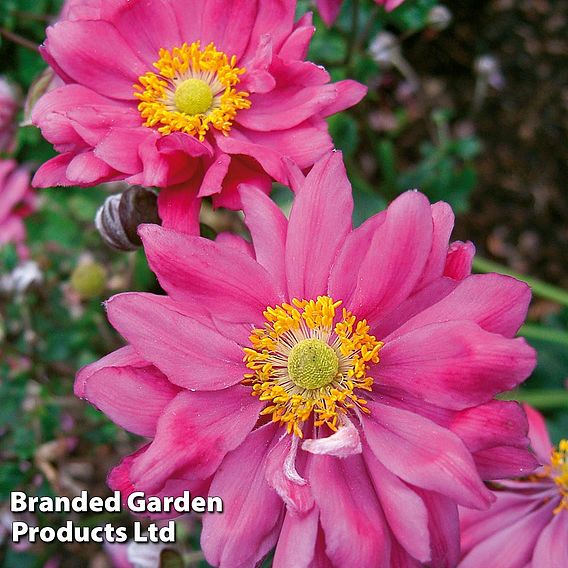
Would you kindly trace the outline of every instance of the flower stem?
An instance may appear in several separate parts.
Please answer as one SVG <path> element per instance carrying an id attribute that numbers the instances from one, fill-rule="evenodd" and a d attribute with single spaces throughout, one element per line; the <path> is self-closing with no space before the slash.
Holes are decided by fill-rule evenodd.
<path id="1" fill-rule="evenodd" d="M 521 402 L 527 403 L 538 409 L 568 408 L 568 391 L 559 389 L 549 390 L 519 390 L 499 395 L 498 398 L 502 400 L 515 400 Z"/>
<path id="2" fill-rule="evenodd" d="M 568 307 L 568 291 L 549 284 L 535 278 L 525 276 L 515 272 L 505 266 L 477 256 L 474 258 L 473 265 L 474 270 L 482 273 L 495 272 L 505 274 L 511 276 L 528 284 L 532 288 L 534 295 L 563 305 Z"/>
<path id="3" fill-rule="evenodd" d="M 359 0 L 352 0 L 352 25 L 350 35 L 349 47 L 346 56 L 345 65 L 349 68 L 351 67 L 356 51 L 358 32 L 359 34 Z"/>
<path id="4" fill-rule="evenodd" d="M 529 339 L 540 340 L 563 345 L 568 346 L 568 332 L 557 329 L 544 327 L 539 325 L 531 324 L 524 324 L 519 331 L 519 335 Z"/>
<path id="5" fill-rule="evenodd" d="M 4 37 L 8 40 L 13 42 L 35 52 L 39 51 L 38 50 L 38 45 L 32 41 L 11 31 L 4 28 L 0 28 L 0 36 Z"/>

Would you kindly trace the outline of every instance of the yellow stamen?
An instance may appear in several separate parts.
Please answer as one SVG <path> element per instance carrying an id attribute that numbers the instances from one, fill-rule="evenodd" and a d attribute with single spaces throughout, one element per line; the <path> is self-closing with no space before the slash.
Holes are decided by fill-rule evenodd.
<path id="1" fill-rule="evenodd" d="M 261 414 L 272 416 L 272 421 L 285 425 L 288 433 L 303 437 L 301 425 L 313 416 L 316 428 L 325 425 L 336 431 L 341 417 L 355 407 L 368 414 L 367 401 L 356 394 L 357 389 L 371 392 L 374 380 L 366 375 L 370 365 L 380 362 L 378 354 L 384 344 L 368 333 L 370 329 L 365 320 L 358 321 L 354 315 L 344 309 L 340 320 L 335 324 L 336 309 L 341 305 L 341 301 L 334 302 L 330 297 L 320 296 L 315 301 L 293 299 L 291 303 L 267 308 L 264 314 L 266 322 L 263 328 L 254 329 L 250 337 L 252 348 L 244 348 L 244 361 L 252 373 L 245 375 L 244 384 L 251 385 L 252 395 L 267 403 Z"/>
<path id="2" fill-rule="evenodd" d="M 555 514 L 559 513 L 562 509 L 568 510 L 568 439 L 562 439 L 557 450 L 553 450 L 551 456 L 550 475 L 559 488 L 562 499 L 559 505 L 554 511 Z"/>
<path id="3" fill-rule="evenodd" d="M 155 127 L 163 136 L 177 131 L 186 133 L 203 140 L 211 126 L 227 136 L 239 109 L 250 109 L 249 93 L 235 89 L 246 69 L 236 67 L 236 56 L 229 58 L 225 53 L 218 51 L 212 42 L 202 50 L 199 42 L 195 42 L 190 45 L 184 44 L 171 50 L 159 49 L 159 59 L 153 64 L 159 73 L 150 71 L 139 77 L 134 96 L 139 100 L 138 109 L 144 121 L 144 126 Z"/>

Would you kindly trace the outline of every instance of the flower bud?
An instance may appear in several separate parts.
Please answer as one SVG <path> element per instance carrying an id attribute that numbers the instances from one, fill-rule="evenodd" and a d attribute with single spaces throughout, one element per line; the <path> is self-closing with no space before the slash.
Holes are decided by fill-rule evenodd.
<path id="1" fill-rule="evenodd" d="M 113 248 L 124 251 L 132 251 L 137 249 L 142 243 L 137 233 L 137 229 L 140 224 L 147 223 L 160 224 L 157 205 L 157 196 L 154 191 L 140 186 L 132 186 L 121 194 L 109 196 L 103 205 L 98 211 L 95 220 L 95 224 L 104 241 Z"/>
<path id="2" fill-rule="evenodd" d="M 83 299 L 90 299 L 99 296 L 105 291 L 107 275 L 105 268 L 96 262 L 88 261 L 76 267 L 71 276 L 71 288 Z"/>

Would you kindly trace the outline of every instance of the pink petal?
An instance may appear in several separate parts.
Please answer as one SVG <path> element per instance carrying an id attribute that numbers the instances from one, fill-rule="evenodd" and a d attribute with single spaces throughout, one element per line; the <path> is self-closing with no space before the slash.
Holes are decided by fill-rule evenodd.
<path id="1" fill-rule="evenodd" d="M 318 533 L 319 519 L 319 511 L 314 507 L 309 513 L 300 516 L 295 514 L 286 513 L 276 548 L 273 562 L 273 566 L 278 567 L 309 568 L 314 568 L 313 560 L 314 556 Z"/>
<path id="2" fill-rule="evenodd" d="M 188 389 L 211 390 L 223 389 L 240 382 L 247 370 L 242 361 L 243 351 L 235 342 L 229 340 L 212 329 L 176 310 L 175 304 L 171 301 L 169 306 L 162 302 L 154 301 L 154 296 L 137 293 L 124 293 L 110 299 L 106 304 L 109 321 L 133 346 L 144 358 L 158 367 L 173 383 Z"/>
<path id="3" fill-rule="evenodd" d="M 475 254 L 475 246 L 469 241 L 465 243 L 457 241 L 450 245 L 447 256 L 444 271 L 444 275 L 456 280 L 462 280 L 471 274 L 473 258 Z"/>
<path id="4" fill-rule="evenodd" d="M 337 93 L 335 100 L 325 108 L 322 115 L 328 117 L 336 113 L 341 112 L 356 105 L 366 96 L 368 89 L 365 85 L 353 80 L 344 80 L 334 83 Z"/>
<path id="5" fill-rule="evenodd" d="M 481 478 L 485 480 L 489 480 L 509 478 L 517 476 L 523 477 L 535 471 L 539 463 L 526 448 L 520 448 L 512 446 L 499 446 L 476 451 L 472 454 L 478 471 Z"/>
<path id="6" fill-rule="evenodd" d="M 537 457 L 542 464 L 546 464 L 550 463 L 551 454 L 553 447 L 548 432 L 544 418 L 538 411 L 524 403 L 523 407 L 528 419 L 529 427 L 529 437 L 531 446 Z"/>
<path id="7" fill-rule="evenodd" d="M 503 527 L 503 529 L 492 534 L 467 554 L 460 564 L 460 568 L 477 568 L 481 566 L 498 566 L 502 568 L 515 568 L 525 565 L 531 560 L 536 543 L 541 532 L 550 521 L 554 506 L 549 504 L 523 516 L 511 519 L 511 523 Z"/>
<path id="8" fill-rule="evenodd" d="M 391 530 L 398 541 L 410 555 L 424 563 L 430 561 L 430 537 L 428 527 L 428 512 L 422 500 L 417 493 L 382 465 L 366 445 L 364 453 L 365 462 L 371 479 L 387 521 Z"/>
<path id="9" fill-rule="evenodd" d="M 101 7 L 101 19 L 111 22 L 123 38 L 128 38 L 128 43 L 131 48 L 142 60 L 148 64 L 148 71 L 155 71 L 150 65 L 159 58 L 159 52 L 160 48 L 170 49 L 174 47 L 180 47 L 183 42 L 180 35 L 175 15 L 168 0 L 131 0 L 127 2 L 102 2 Z"/>
<path id="10" fill-rule="evenodd" d="M 185 183 L 162 188 L 158 197 L 158 205 L 159 215 L 162 221 L 162 226 L 167 229 L 171 229 L 181 233 L 186 233 L 192 235 L 199 235 L 200 230 L 199 221 L 199 216 L 201 208 L 201 199 L 197 198 L 196 194 L 198 185 L 200 181 L 199 177 L 195 177 Z"/>
<path id="11" fill-rule="evenodd" d="M 264 320 L 262 314 L 266 307 L 278 304 L 284 299 L 276 292 L 270 276 L 261 266 L 247 255 L 231 248 L 227 248 L 205 239 L 176 233 L 154 225 L 144 225 L 139 230 L 151 268 L 157 275 L 163 288 L 173 298 L 183 302 L 196 303 L 203 309 L 223 320 L 235 322 L 260 323 Z"/>
<path id="12" fill-rule="evenodd" d="M 379 227 L 368 246 L 368 252 L 357 273 L 351 276 L 357 283 L 354 295 L 347 307 L 360 318 L 367 318 L 370 322 L 380 318 L 381 314 L 401 303 L 413 290 L 423 271 L 432 244 L 432 216 L 429 202 L 423 194 L 411 191 L 403 194 L 394 201 L 387 210 L 385 221 Z"/>
<path id="13" fill-rule="evenodd" d="M 381 383 L 408 391 L 433 404 L 458 410 L 489 401 L 498 393 L 513 389 L 528 377 L 536 364 L 535 351 L 522 339 L 509 339 L 484 331 L 475 323 L 468 321 L 449 321 L 445 323 L 431 324 L 411 331 L 393 340 L 387 339 L 381 353 L 381 360 L 377 368 Z"/>
<path id="14" fill-rule="evenodd" d="M 215 239 L 215 242 L 225 247 L 231 247 L 250 256 L 251 258 L 255 258 L 253 247 L 251 243 L 239 235 L 232 233 L 226 232 L 222 232 L 224 233 L 219 233 Z"/>
<path id="15" fill-rule="evenodd" d="M 326 456 L 313 456 L 309 477 L 316 503 L 320 509 L 320 518 L 325 535 L 326 553 L 336 566 L 367 568 L 389 565 L 390 549 L 390 540 L 384 517 L 361 456 L 353 456 L 343 459 Z"/>
<path id="16" fill-rule="evenodd" d="M 134 174 L 139 172 L 143 167 L 139 152 L 140 146 L 148 139 L 155 138 L 156 132 L 144 127 L 130 128 L 116 127 L 110 129 L 107 134 L 96 146 L 95 152 L 98 157 L 119 171 L 125 174 Z"/>
<path id="17" fill-rule="evenodd" d="M 317 7 L 320 14 L 322 18 L 327 26 L 331 26 L 334 22 L 339 14 L 341 8 L 342 0 L 317 0 Z"/>
<path id="18" fill-rule="evenodd" d="M 534 568 L 540 567 L 553 568 L 565 568 L 568 564 L 568 516 L 564 511 L 554 516 L 552 520 L 542 532 L 534 550 L 532 564 Z"/>
<path id="19" fill-rule="evenodd" d="M 419 495 L 422 499 L 428 510 L 429 520 L 429 529 L 431 540 L 431 549 L 432 557 L 431 566 L 438 568 L 453 568 L 457 565 L 460 552 L 459 542 L 460 534 L 460 528 L 457 508 L 453 500 L 433 491 L 422 491 L 417 489 Z"/>
<path id="20" fill-rule="evenodd" d="M 286 236 L 288 222 L 281 210 L 262 190 L 250 185 L 243 185 L 240 189 L 240 193 L 247 226 L 252 236 L 257 262 L 267 270 L 273 277 L 278 286 L 279 291 L 286 293 L 286 275 L 285 258 Z"/>
<path id="21" fill-rule="evenodd" d="M 108 367 L 98 371 L 87 377 L 81 379 L 84 383 L 83 398 L 85 398 L 108 416 L 114 422 L 123 428 L 138 435 L 150 437 L 155 435 L 157 422 L 166 407 L 180 390 L 172 385 L 163 374 L 154 367 L 148 366 L 142 368 L 126 367 Z"/>
<path id="22" fill-rule="evenodd" d="M 455 217 L 451 208 L 446 202 L 438 202 L 431 206 L 433 225 L 432 245 L 425 268 L 417 287 L 418 289 L 424 287 L 443 275 L 447 256 L 450 236 L 454 226 Z"/>
<path id="23" fill-rule="evenodd" d="M 102 160 L 97 157 L 93 151 L 88 151 L 76 155 L 70 162 L 66 170 L 66 178 L 75 185 L 84 186 L 88 186 L 110 180 L 116 174 L 115 170 Z"/>
<path id="24" fill-rule="evenodd" d="M 46 188 L 58 186 L 70 186 L 74 184 L 66 176 L 67 167 L 75 155 L 70 152 L 68 153 L 61 154 L 44 163 L 36 172 L 32 180 L 33 187 L 40 188 Z"/>
<path id="25" fill-rule="evenodd" d="M 227 453 L 239 446 L 255 425 L 262 403 L 250 395 L 250 389 L 239 385 L 222 391 L 206 392 L 195 392 L 183 391 L 177 395 L 164 411 L 159 420 L 155 437 L 144 454 L 133 464 L 130 474 L 131 483 L 139 490 L 150 493 L 160 491 L 168 480 L 177 477 L 195 479 L 206 479 L 216 471 Z"/>
<path id="26" fill-rule="evenodd" d="M 209 564 L 222 568 L 255 567 L 277 542 L 283 505 L 278 495 L 265 481 L 266 457 L 274 443 L 275 435 L 280 432 L 272 423 L 252 432 L 240 446 L 225 458 L 211 485 L 210 495 L 220 496 L 224 504 L 224 514 L 204 515 L 201 545 L 206 559 Z"/>
<path id="27" fill-rule="evenodd" d="M 221 192 L 223 181 L 227 175 L 231 161 L 231 159 L 227 154 L 219 153 L 211 164 L 207 168 L 200 187 L 198 195 L 200 197 L 206 197 Z"/>
<path id="28" fill-rule="evenodd" d="M 298 464 L 304 461 L 302 453 L 298 455 L 298 438 L 284 435 L 274 445 L 267 457 L 266 470 L 266 478 L 269 484 L 278 494 L 292 513 L 303 515 L 312 508 L 314 501 L 309 484 L 297 471 Z"/>
<path id="29" fill-rule="evenodd" d="M 477 323 L 483 330 L 513 338 L 525 320 L 531 297 L 530 288 L 524 283 L 507 276 L 496 274 L 470 276 L 462 281 L 453 291 L 436 303 L 410 319 L 391 336 L 396 337 L 411 330 L 433 323 L 456 320 L 470 320 Z"/>
<path id="30" fill-rule="evenodd" d="M 308 175 L 302 190 L 297 193 L 290 215 L 287 237 L 286 252 L 286 265 L 289 297 L 301 299 L 313 299 L 327 292 L 327 284 L 330 270 L 339 248 L 350 231 L 353 206 L 350 183 L 347 178 L 341 155 L 338 151 L 330 154 L 318 162 Z"/>
<path id="31" fill-rule="evenodd" d="M 133 100 L 134 84 L 140 76 L 150 69 L 137 56 L 113 25 L 104 21 L 82 21 L 63 21 L 47 29 L 47 37 L 46 46 L 50 54 L 65 73 L 81 84 L 92 89 L 96 92 L 114 99 Z"/>
<path id="32" fill-rule="evenodd" d="M 368 405 L 372 415 L 364 420 L 365 435 L 370 447 L 377 458 L 393 473 L 408 483 L 448 496 L 458 503 L 475 508 L 487 508 L 494 498 L 481 482 L 471 455 L 461 440 L 450 431 L 419 415 L 403 410 L 373 402 Z"/>
<path id="33" fill-rule="evenodd" d="M 316 455 L 325 455 L 343 458 L 356 454 L 361 454 L 362 448 L 360 438 L 358 431 L 350 420 L 346 418 L 344 426 L 340 426 L 338 430 L 329 436 L 315 439 L 306 439 L 302 444 L 303 450 Z"/>
<path id="34" fill-rule="evenodd" d="M 279 53 L 280 57 L 285 60 L 290 59 L 302 60 L 306 59 L 311 39 L 313 37 L 315 30 L 313 23 L 313 18 L 311 13 L 306 13 L 296 23 L 293 31 L 284 43 Z"/>

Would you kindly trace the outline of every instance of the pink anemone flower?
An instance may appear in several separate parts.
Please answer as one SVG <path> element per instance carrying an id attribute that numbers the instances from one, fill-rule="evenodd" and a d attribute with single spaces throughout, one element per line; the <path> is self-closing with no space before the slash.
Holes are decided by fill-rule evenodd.
<path id="1" fill-rule="evenodd" d="M 317 6 L 319 14 L 327 26 L 331 26 L 337 18 L 339 14 L 343 0 L 317 0 Z M 404 2 L 404 0 L 375 0 L 376 5 L 382 5 L 388 11 L 392 11 Z"/>
<path id="2" fill-rule="evenodd" d="M 16 146 L 16 140 L 15 136 L 16 130 L 16 122 L 15 120 L 19 105 L 14 87 L 4 78 L 0 76 L 0 153 L 10 153 L 14 151 Z"/>
<path id="3" fill-rule="evenodd" d="M 26 233 L 23 219 L 35 209 L 35 197 L 30 184 L 30 174 L 28 170 L 19 166 L 14 160 L 0 160 L 0 246 L 10 243 L 14 244 L 20 257 L 25 259 L 28 255 L 28 250 L 25 243 Z"/>
<path id="4" fill-rule="evenodd" d="M 459 568 L 476 568 L 480 566 L 498 566 L 502 568 L 565 568 L 568 564 L 568 439 L 562 440 L 556 448 L 552 446 L 543 416 L 531 407 L 525 405 L 530 427 L 529 436 L 532 448 L 537 458 L 544 465 L 533 474 L 511 481 L 499 481 L 494 492 L 496 500 L 492 507 L 483 513 L 469 510 L 459 510 L 462 532 L 462 561 Z"/>
<path id="5" fill-rule="evenodd" d="M 48 28 L 42 54 L 65 84 L 44 95 L 36 104 L 31 119 L 60 154 L 39 168 L 33 181 L 36 186 L 72 185 L 87 186 L 115 180 L 165 188 L 160 203 L 164 225 L 192 232 L 198 231 L 197 218 L 198 198 L 212 195 L 216 205 L 239 209 L 240 202 L 236 188 L 242 182 L 254 183 L 268 193 L 272 179 L 287 184 L 287 172 L 283 159 L 290 160 L 304 170 L 333 147 L 325 118 L 358 102 L 367 91 L 363 85 L 349 80 L 332 83 L 326 69 L 304 60 L 314 30 L 309 13 L 294 24 L 295 1 L 289 0 L 100 0 L 89 5 L 89 11 L 70 11 L 71 16 Z"/>
<path id="6" fill-rule="evenodd" d="M 352 195 L 340 154 L 334 151 L 318 162 L 305 179 L 294 167 L 290 173 L 296 195 L 289 220 L 259 188 L 243 185 L 241 197 L 252 243 L 236 235 L 221 234 L 215 242 L 149 224 L 139 229 L 149 261 L 167 296 L 126 292 L 107 302 L 108 318 L 130 344 L 80 371 L 75 384 L 75 394 L 89 400 L 122 427 L 150 439 L 150 443 L 126 459 L 109 474 L 111 488 L 170 496 L 186 489 L 223 498 L 224 512 L 203 517 L 202 548 L 210 565 L 225 567 L 253 567 L 275 546 L 274 567 L 335 566 L 379 567 L 432 565 L 438 567 L 455 566 L 459 556 L 458 504 L 483 510 L 495 499 L 482 480 L 529 473 L 537 464 L 529 452 L 525 414 L 517 403 L 494 400 L 495 394 L 515 387 L 530 374 L 535 364 L 534 350 L 515 334 L 525 318 L 531 290 L 523 283 L 501 274 L 471 275 L 472 243 L 448 243 L 455 219 L 447 203 L 430 204 L 423 194 L 410 190 L 356 229 L 352 229 Z"/>

